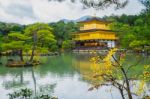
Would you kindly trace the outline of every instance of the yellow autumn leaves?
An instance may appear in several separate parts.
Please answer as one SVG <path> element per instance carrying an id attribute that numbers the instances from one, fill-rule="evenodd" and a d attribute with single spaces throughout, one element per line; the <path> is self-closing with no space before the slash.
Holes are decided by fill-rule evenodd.
<path id="1" fill-rule="evenodd" d="M 93 76 L 94 74 L 93 78 L 95 78 L 95 79 L 103 81 L 103 77 L 102 76 L 106 77 L 113 76 L 115 78 L 117 77 L 118 82 L 119 80 L 123 81 L 124 79 L 124 74 L 123 76 L 121 72 L 118 72 L 123 68 L 126 72 L 126 68 L 123 64 L 125 60 L 125 53 L 121 53 L 120 56 L 119 60 L 117 60 L 115 53 L 116 53 L 118 49 L 116 48 L 112 48 L 114 49 L 111 49 L 108 53 L 103 59 L 99 57 L 97 53 L 96 52 L 92 52 L 92 56 L 93 55 L 90 59 L 90 62 L 92 62 L 91 69 L 93 72 Z M 150 65 L 145 65 L 144 68 L 143 73 L 140 75 L 135 75 L 131 77 L 132 78 L 134 79 L 136 83 L 136 87 L 134 91 L 135 94 L 140 95 L 144 92 L 146 84 L 146 81 L 150 81 Z M 129 79 L 130 80 L 130 77 L 128 77 Z M 126 87 L 125 85 L 124 87 Z M 107 79 L 106 80 L 107 82 Z M 132 84 L 131 85 L 132 87 Z"/>
<path id="2" fill-rule="evenodd" d="M 100 58 L 95 52 L 92 58 L 89 60 L 91 61 L 93 65 L 92 64 L 91 68 L 95 73 L 100 75 L 105 73 L 106 74 L 112 74 L 113 69 L 113 65 L 112 64 L 114 60 L 113 60 L 112 56 L 116 53 L 117 49 L 118 48 L 113 48 L 115 49 L 111 49 L 108 53 L 104 58 L 105 59 L 100 59 Z"/>
<path id="3" fill-rule="evenodd" d="M 146 65 L 145 64 L 143 73 L 144 74 L 140 75 L 141 79 L 139 83 L 138 90 L 136 92 L 137 95 L 141 95 L 143 93 L 146 86 L 146 82 L 150 80 L 150 65 Z"/>

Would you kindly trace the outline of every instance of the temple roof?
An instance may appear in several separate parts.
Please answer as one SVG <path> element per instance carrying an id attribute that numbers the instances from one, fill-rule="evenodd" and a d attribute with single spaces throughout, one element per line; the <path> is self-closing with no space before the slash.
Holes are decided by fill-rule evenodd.
<path id="1" fill-rule="evenodd" d="M 78 22 L 79 23 L 89 22 L 94 20 L 97 21 L 101 22 L 110 23 L 110 21 L 107 21 L 101 18 L 97 17 L 90 17 L 86 19 Z"/>
<path id="2" fill-rule="evenodd" d="M 116 31 L 102 29 L 91 29 L 89 30 L 83 30 L 75 33 L 85 33 L 90 32 L 101 31 L 114 32 Z"/>

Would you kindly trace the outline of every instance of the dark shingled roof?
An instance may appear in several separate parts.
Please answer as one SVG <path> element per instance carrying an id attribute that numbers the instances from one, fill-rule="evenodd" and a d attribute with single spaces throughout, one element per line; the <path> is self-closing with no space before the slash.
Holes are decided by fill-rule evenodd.
<path id="1" fill-rule="evenodd" d="M 94 20 L 103 22 L 110 23 L 112 21 L 107 21 L 101 18 L 97 17 L 91 17 L 89 18 L 85 19 L 87 20 L 80 21 L 77 23 L 88 22 Z"/>

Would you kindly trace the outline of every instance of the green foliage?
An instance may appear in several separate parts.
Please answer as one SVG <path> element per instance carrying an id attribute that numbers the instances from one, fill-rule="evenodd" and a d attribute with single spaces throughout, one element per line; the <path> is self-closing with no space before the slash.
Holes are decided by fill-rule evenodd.
<path id="1" fill-rule="evenodd" d="M 2 35 L 0 35 L 0 53 L 2 50 Z"/>
<path id="2" fill-rule="evenodd" d="M 142 20 L 140 19 L 139 19 L 136 21 L 135 22 L 136 25 L 132 26 L 130 26 L 126 24 L 118 23 L 114 23 L 112 28 L 117 31 L 118 37 L 119 35 L 119 40 L 121 44 L 121 46 L 125 48 L 129 48 L 142 47 L 146 45 L 149 45 L 149 43 L 148 43 L 150 40 L 149 41 L 150 34 L 148 26 L 146 25 L 141 26 L 142 22 L 141 24 Z"/>
<path id="3" fill-rule="evenodd" d="M 26 26 L 28 27 L 24 30 L 26 35 L 34 36 L 33 35 L 33 34 L 38 32 L 40 30 L 45 30 L 52 31 L 52 30 L 51 26 L 50 28 L 48 24 L 40 23 L 36 23 L 28 26 Z"/>
<path id="4" fill-rule="evenodd" d="M 10 94 L 7 95 L 9 95 L 9 99 L 19 99 L 17 98 L 26 99 L 31 99 L 31 97 L 33 93 L 34 92 L 30 89 L 26 89 L 28 88 L 24 89 L 19 90 L 21 91 L 16 91 Z"/>
<path id="5" fill-rule="evenodd" d="M 29 37 L 25 36 L 26 35 L 19 33 L 21 32 L 12 32 L 10 33 L 6 36 L 4 37 L 4 41 L 2 45 L 2 49 L 5 50 L 18 50 L 23 48 L 25 44 L 25 41 L 29 39 Z"/>
<path id="6" fill-rule="evenodd" d="M 63 40 L 62 47 L 64 49 L 71 49 L 72 47 L 72 41 L 70 40 L 65 40 L 64 42 Z"/>
<path id="7" fill-rule="evenodd" d="M 0 22 L 0 34 L 5 35 L 12 31 L 19 32 L 23 31 L 24 27 L 23 25 L 16 24 L 10 23 L 6 23 Z"/>
<path id="8" fill-rule="evenodd" d="M 120 16 L 110 15 L 112 16 L 107 16 L 103 17 L 105 20 L 115 22 L 115 21 L 120 23 L 127 24 L 132 25 L 130 26 L 134 25 L 135 20 L 136 20 L 140 17 L 142 16 L 136 15 L 128 15 L 124 14 Z"/>
<path id="9" fill-rule="evenodd" d="M 2 45 L 2 49 L 5 50 L 16 50 L 24 48 L 23 47 L 23 43 L 25 42 L 21 41 L 12 41 L 8 43 L 5 43 Z"/>
<path id="10" fill-rule="evenodd" d="M 138 1 L 142 1 L 141 2 L 146 8 L 145 12 L 146 10 L 146 12 L 150 11 L 150 0 L 140 0 Z"/>
<path id="11" fill-rule="evenodd" d="M 51 48 L 51 46 L 56 45 L 56 42 L 55 37 L 52 31 L 52 29 L 48 24 L 40 23 L 37 23 L 30 25 L 25 28 L 24 32 L 11 32 L 4 36 L 3 36 L 2 40 L 3 42 L 2 47 L 1 47 L 3 51 L 11 50 L 12 51 L 17 52 L 15 51 L 19 52 L 20 59 L 23 61 L 23 53 L 29 53 L 31 56 L 30 61 L 32 61 L 35 54 L 42 54 L 42 53 L 44 54 L 49 52 Z"/>
<path id="12" fill-rule="evenodd" d="M 117 32 L 118 37 L 119 35 L 119 40 L 121 47 L 133 49 L 143 50 L 147 50 L 150 49 L 150 27 L 149 29 L 150 25 L 150 21 L 149 16 L 150 18 L 150 12 L 148 11 L 144 11 L 139 15 L 134 16 L 128 15 L 130 16 L 124 15 L 120 16 L 122 17 L 118 17 L 114 16 L 113 18 L 117 21 L 113 23 L 112 22 L 111 27 L 112 29 Z M 144 48 L 147 47 L 149 48 Z"/>
<path id="13" fill-rule="evenodd" d="M 25 89 L 21 89 L 17 91 L 15 91 L 12 93 L 7 94 L 9 95 L 9 99 L 59 99 L 55 97 L 53 97 L 47 94 L 43 94 L 39 95 L 38 93 L 38 95 L 34 95 L 33 92 L 33 90 L 26 88 Z"/>
<path id="14" fill-rule="evenodd" d="M 58 51 L 58 46 L 55 44 L 53 44 L 52 46 L 51 44 L 50 51 L 54 52 Z"/>
<path id="15" fill-rule="evenodd" d="M 15 41 L 22 40 L 23 41 L 28 40 L 31 38 L 19 32 L 10 32 L 8 35 L 9 40 L 17 40 Z"/>
<path id="16" fill-rule="evenodd" d="M 56 83 L 52 84 L 48 84 L 39 86 L 39 90 L 36 90 L 36 93 L 35 90 L 28 88 L 23 88 L 22 90 L 22 88 L 18 90 L 16 90 L 13 92 L 8 94 L 9 98 L 10 99 L 59 99 L 55 97 L 52 97 L 52 93 L 54 93 L 54 88 L 56 87 Z"/>
<path id="17" fill-rule="evenodd" d="M 43 48 L 47 49 L 52 45 L 56 43 L 55 37 L 52 31 L 53 30 L 48 24 L 40 23 L 34 23 L 36 24 L 29 25 L 25 30 L 25 35 L 31 37 L 30 42 L 31 45 L 33 46 L 34 43 L 36 47 L 37 45 L 37 48 L 43 47 Z"/>
<path id="18" fill-rule="evenodd" d="M 79 25 L 73 22 L 70 22 L 66 23 L 62 21 L 58 21 L 60 22 L 48 24 L 52 27 L 53 27 L 53 31 L 56 38 L 58 47 L 61 48 L 62 48 L 62 45 L 63 41 L 67 40 L 71 40 L 72 36 L 71 38 L 71 33 L 76 32 L 79 30 Z"/>
<path id="19" fill-rule="evenodd" d="M 29 37 L 30 37 L 29 43 L 31 46 L 32 53 L 30 59 L 30 61 L 32 61 L 35 53 L 35 51 L 40 54 L 43 53 L 47 53 L 49 52 L 49 48 L 54 44 L 56 44 L 55 36 L 53 34 L 52 30 L 53 30 L 48 24 L 42 23 L 37 23 L 30 25 L 23 31 L 25 31 L 25 35 Z"/>
<path id="20" fill-rule="evenodd" d="M 117 32 L 117 36 L 119 37 L 119 41 L 118 42 L 120 43 L 121 47 L 128 48 L 129 48 L 129 44 L 132 40 L 133 39 L 135 38 L 133 34 L 132 28 L 127 24 L 119 23 L 120 22 L 115 22 L 111 24 L 112 31 L 113 30 Z"/>
<path id="21" fill-rule="evenodd" d="M 133 48 L 136 48 L 136 47 L 142 47 L 141 49 L 144 47 L 144 45 L 148 44 L 149 42 L 147 42 L 146 40 L 143 40 L 143 41 L 138 41 L 138 40 L 135 40 L 131 42 L 129 46 Z M 142 47 L 143 46 L 143 47 Z"/>
<path id="22" fill-rule="evenodd" d="M 35 45 L 36 50 L 41 50 L 40 46 L 41 47 L 44 47 L 41 49 L 45 49 L 44 53 L 45 52 L 49 50 L 52 51 L 57 51 L 57 50 L 62 48 L 62 43 L 67 40 L 71 40 L 71 33 L 76 32 L 79 30 L 79 25 L 73 22 L 70 22 L 66 23 L 62 21 L 60 21 L 56 23 L 47 24 L 41 23 L 37 23 L 25 26 L 24 26 L 17 24 L 0 23 L 0 32 L 2 36 L 1 41 L 5 42 L 4 43 L 0 45 L 1 46 L 0 48 L 3 48 L 3 51 L 10 50 L 21 49 L 26 52 L 31 51 L 33 47 L 34 43 Z M 43 53 L 43 50 L 42 51 Z"/>
<path id="23" fill-rule="evenodd" d="M 37 33 L 38 38 L 37 36 L 39 45 L 41 45 L 43 48 L 44 45 L 48 46 L 53 43 L 57 43 L 56 42 L 55 38 L 51 31 L 45 30 L 39 30 Z"/>

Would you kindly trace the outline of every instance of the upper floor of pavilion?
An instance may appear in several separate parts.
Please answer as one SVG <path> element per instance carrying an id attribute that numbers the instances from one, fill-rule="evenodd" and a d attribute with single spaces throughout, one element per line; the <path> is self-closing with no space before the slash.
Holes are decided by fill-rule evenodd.
<path id="1" fill-rule="evenodd" d="M 100 18 L 96 17 L 90 17 L 92 18 L 87 18 L 86 20 L 78 22 L 80 25 L 80 31 L 84 31 L 93 30 L 104 30 L 109 31 L 110 29 L 109 25 L 110 23 L 110 22 Z"/>

